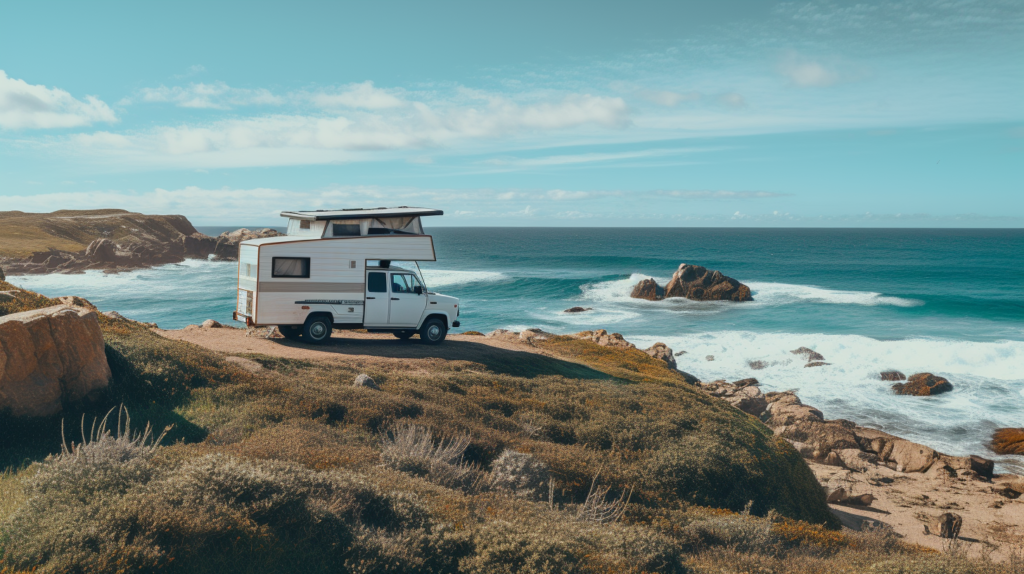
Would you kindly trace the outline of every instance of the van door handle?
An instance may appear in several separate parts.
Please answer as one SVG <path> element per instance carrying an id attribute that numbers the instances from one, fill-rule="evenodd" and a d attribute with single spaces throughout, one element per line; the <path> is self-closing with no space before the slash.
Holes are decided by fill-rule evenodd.
<path id="1" fill-rule="evenodd" d="M 394 297 L 392 297 L 391 300 L 400 300 L 400 298 Z"/>
<path id="2" fill-rule="evenodd" d="M 375 297 L 366 297 L 366 299 L 375 299 Z"/>

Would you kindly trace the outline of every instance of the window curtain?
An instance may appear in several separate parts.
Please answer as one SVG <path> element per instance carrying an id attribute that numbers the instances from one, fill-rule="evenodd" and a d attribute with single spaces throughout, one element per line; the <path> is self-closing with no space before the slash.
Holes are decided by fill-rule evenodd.
<path id="1" fill-rule="evenodd" d="M 376 218 L 370 221 L 370 228 L 387 229 L 400 232 L 414 234 L 423 234 L 423 229 L 420 221 L 420 217 L 395 217 L 393 218 Z"/>

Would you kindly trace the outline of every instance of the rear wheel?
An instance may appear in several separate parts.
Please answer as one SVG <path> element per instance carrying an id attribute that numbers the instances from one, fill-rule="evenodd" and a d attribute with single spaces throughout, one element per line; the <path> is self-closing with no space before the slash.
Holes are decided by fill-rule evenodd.
<path id="1" fill-rule="evenodd" d="M 302 340 L 308 343 L 321 344 L 330 339 L 333 326 L 330 318 L 322 315 L 313 315 L 308 318 L 302 328 Z"/>
<path id="2" fill-rule="evenodd" d="M 435 317 L 427 320 L 422 326 L 420 330 L 420 338 L 422 343 L 434 345 L 441 343 L 446 338 L 447 328 L 445 321 Z"/>
<path id="3" fill-rule="evenodd" d="M 285 338 L 293 341 L 297 341 L 301 340 L 303 326 L 297 325 L 285 325 L 283 326 L 278 326 L 278 330 Z"/>
<path id="4" fill-rule="evenodd" d="M 397 331 L 393 332 L 394 336 L 402 340 L 407 340 L 411 338 L 417 332 L 414 330 L 404 330 L 402 331 Z"/>

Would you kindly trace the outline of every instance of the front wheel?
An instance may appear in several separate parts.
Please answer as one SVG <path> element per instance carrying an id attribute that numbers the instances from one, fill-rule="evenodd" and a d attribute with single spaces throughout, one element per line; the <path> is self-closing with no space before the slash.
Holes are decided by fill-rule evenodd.
<path id="1" fill-rule="evenodd" d="M 302 340 L 309 343 L 317 344 L 321 344 L 330 339 L 333 326 L 331 319 L 321 315 L 316 315 L 308 317 L 302 329 Z"/>
<path id="2" fill-rule="evenodd" d="M 422 343 L 434 345 L 441 343 L 446 338 L 447 328 L 445 321 L 438 318 L 430 318 L 422 326 L 420 330 L 420 338 Z"/>

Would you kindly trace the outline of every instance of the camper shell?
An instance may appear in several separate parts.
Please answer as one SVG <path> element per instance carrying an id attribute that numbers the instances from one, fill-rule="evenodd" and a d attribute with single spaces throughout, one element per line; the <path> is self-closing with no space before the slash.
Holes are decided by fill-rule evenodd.
<path id="1" fill-rule="evenodd" d="M 333 328 L 365 328 L 372 331 L 391 332 L 404 340 L 418 333 L 425 343 L 443 342 L 448 329 L 459 326 L 459 299 L 428 291 L 416 261 L 437 261 L 432 237 L 424 233 L 420 217 L 443 214 L 441 210 L 412 207 L 387 208 L 281 212 L 288 220 L 287 235 L 243 241 L 239 246 L 237 303 L 234 318 L 251 326 L 277 326 L 286 337 L 315 343 L 327 341 Z M 392 266 L 391 261 L 409 261 L 416 268 Z"/>

